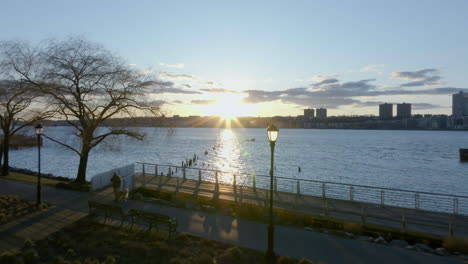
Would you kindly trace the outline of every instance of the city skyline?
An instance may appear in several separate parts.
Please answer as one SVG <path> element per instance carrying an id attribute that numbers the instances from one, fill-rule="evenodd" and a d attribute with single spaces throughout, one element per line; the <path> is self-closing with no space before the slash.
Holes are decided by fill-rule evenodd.
<path id="1" fill-rule="evenodd" d="M 424 5 L 399 1 L 388 3 L 365 2 L 332 4 L 324 2 L 293 1 L 290 5 L 277 1 L 231 4 L 208 1 L 201 3 L 163 2 L 141 1 L 137 3 L 104 1 L 97 3 L 86 3 L 70 12 L 67 4 L 53 1 L 30 2 L 7 2 L 3 4 L 4 14 L 0 19 L 3 28 L 0 41 L 20 39 L 36 43 L 46 38 L 62 39 L 77 36 L 96 42 L 127 60 L 128 64 L 144 73 L 158 75 L 159 81 L 149 96 L 162 107 L 165 115 L 192 115 L 253 116 L 300 115 L 304 108 L 327 108 L 329 116 L 348 115 L 378 115 L 378 105 L 385 102 L 395 104 L 403 102 L 412 103 L 412 114 L 451 114 L 452 94 L 462 91 L 467 92 L 468 82 L 465 77 L 468 37 L 461 32 L 468 21 L 463 11 L 468 5 L 466 1 L 454 1 L 449 4 L 430 0 Z"/>

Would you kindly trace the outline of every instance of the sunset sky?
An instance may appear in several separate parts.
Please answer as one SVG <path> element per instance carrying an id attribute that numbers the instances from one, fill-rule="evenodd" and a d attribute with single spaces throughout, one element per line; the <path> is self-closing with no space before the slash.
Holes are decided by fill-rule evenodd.
<path id="1" fill-rule="evenodd" d="M 378 114 L 378 104 L 384 102 L 394 103 L 407 102 L 413 104 L 413 113 L 451 114 L 451 94 L 468 88 L 468 1 L 460 0 L 442 1 L 203 1 L 40 1 L 1 0 L 0 41 L 18 39 L 37 42 L 46 38 L 61 38 L 80 36 L 103 45 L 128 61 L 132 67 L 157 74 L 160 80 L 150 96 L 161 104 L 165 114 L 194 115 L 255 116 L 298 115 L 307 107 L 324 107 L 329 109 L 329 115 Z"/>

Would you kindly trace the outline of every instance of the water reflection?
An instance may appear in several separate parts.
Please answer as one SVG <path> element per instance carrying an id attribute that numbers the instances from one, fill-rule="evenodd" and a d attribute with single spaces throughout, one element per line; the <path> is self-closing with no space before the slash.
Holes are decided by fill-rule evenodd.
<path id="1" fill-rule="evenodd" d="M 213 147 L 214 156 L 212 165 L 214 169 L 222 171 L 243 171 L 243 167 L 240 159 L 241 151 L 238 136 L 230 129 L 224 129 L 218 136 L 216 143 Z M 219 174 L 219 182 L 232 183 L 233 181 L 233 174 Z"/>

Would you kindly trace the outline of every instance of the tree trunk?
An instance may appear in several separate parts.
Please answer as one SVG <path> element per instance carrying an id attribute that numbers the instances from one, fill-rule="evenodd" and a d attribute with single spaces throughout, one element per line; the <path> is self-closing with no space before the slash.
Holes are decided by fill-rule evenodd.
<path id="1" fill-rule="evenodd" d="M 89 147 L 83 145 L 81 152 L 79 166 L 77 176 L 75 182 L 80 184 L 84 184 L 86 181 L 86 172 L 88 160 L 90 149 Z"/>
<path id="2" fill-rule="evenodd" d="M 3 138 L 2 141 L 0 143 L 0 168 L 2 168 L 3 160 Z"/>
<path id="3" fill-rule="evenodd" d="M 8 134 L 4 134 L 3 147 L 2 152 L 3 150 L 3 161 L 2 172 L 2 176 L 7 176 L 9 173 L 9 153 L 10 137 Z"/>

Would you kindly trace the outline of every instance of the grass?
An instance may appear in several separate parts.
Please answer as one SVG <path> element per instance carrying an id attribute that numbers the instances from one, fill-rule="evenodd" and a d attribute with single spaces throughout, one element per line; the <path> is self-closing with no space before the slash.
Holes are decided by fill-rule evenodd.
<path id="1" fill-rule="evenodd" d="M 4 263 L 7 259 L 11 263 L 58 263 L 104 263 L 108 264 L 115 263 L 152 263 L 185 264 L 195 263 L 199 264 L 228 263 L 232 264 L 243 263 L 264 263 L 264 252 L 238 247 L 208 239 L 184 234 L 178 234 L 167 240 L 165 234 L 143 230 L 137 231 L 110 225 L 103 225 L 87 217 L 35 243 L 26 241 L 21 251 L 9 252 L 0 257 L 0 263 Z M 283 256 L 283 263 L 295 264 L 300 263 L 312 263 L 305 260 L 299 260 Z"/>
<path id="2" fill-rule="evenodd" d="M 37 180 L 37 176 L 28 175 L 14 172 L 9 172 L 9 175 L 7 176 L 3 176 L 0 178 L 6 179 L 24 182 L 33 183 L 37 183 L 38 179 Z M 63 181 L 56 180 L 47 178 L 41 177 L 41 184 L 51 185 L 55 185 L 54 186 L 58 183 Z"/>
<path id="3" fill-rule="evenodd" d="M 450 251 L 451 252 L 458 252 L 466 254 L 468 254 L 468 238 L 464 237 L 459 237 L 454 236 L 450 237 L 445 237 L 443 240 L 443 247 Z"/>

